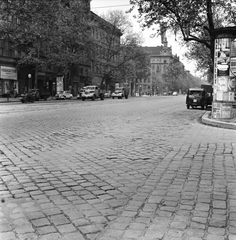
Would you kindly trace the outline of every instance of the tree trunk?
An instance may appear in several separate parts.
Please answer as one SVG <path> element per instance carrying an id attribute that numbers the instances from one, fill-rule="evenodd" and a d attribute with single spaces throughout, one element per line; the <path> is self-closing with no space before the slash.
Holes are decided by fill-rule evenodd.
<path id="1" fill-rule="evenodd" d="M 34 84 L 34 88 L 37 89 L 38 87 L 38 68 L 36 65 L 35 70 L 35 75 Z"/>

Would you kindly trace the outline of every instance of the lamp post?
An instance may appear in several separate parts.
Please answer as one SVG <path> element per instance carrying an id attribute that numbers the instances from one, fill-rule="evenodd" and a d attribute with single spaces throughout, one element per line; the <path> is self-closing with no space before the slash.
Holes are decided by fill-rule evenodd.
<path id="1" fill-rule="evenodd" d="M 30 88 L 32 83 L 31 82 L 31 74 L 28 74 L 28 87 L 27 91 L 29 91 L 29 87 Z"/>

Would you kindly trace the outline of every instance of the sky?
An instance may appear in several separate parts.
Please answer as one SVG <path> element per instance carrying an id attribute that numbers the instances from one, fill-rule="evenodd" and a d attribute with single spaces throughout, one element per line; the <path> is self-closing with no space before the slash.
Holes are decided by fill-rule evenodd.
<path id="1" fill-rule="evenodd" d="M 110 10 L 121 10 L 126 11 L 130 9 L 131 5 L 129 4 L 129 0 L 92 0 L 91 3 L 91 10 L 97 14 L 101 14 L 105 13 Z M 183 57 L 184 49 L 184 48 L 179 45 L 177 41 L 175 41 L 175 37 L 169 33 L 167 33 L 168 42 L 168 46 L 172 46 L 172 53 L 175 55 L 179 56 L 181 62 L 185 65 L 185 69 L 189 70 L 193 75 L 198 75 L 195 71 L 195 66 L 193 62 L 188 62 L 190 61 Z M 150 36 L 155 32 L 151 29 L 147 29 L 143 31 L 135 19 L 131 16 L 135 15 L 131 13 L 130 15 L 130 19 L 132 22 L 134 26 L 134 31 L 141 32 L 142 30 L 143 39 L 144 37 L 144 42 L 143 46 L 147 46 L 152 47 L 161 45 L 161 38 L 160 36 L 153 38 Z"/>

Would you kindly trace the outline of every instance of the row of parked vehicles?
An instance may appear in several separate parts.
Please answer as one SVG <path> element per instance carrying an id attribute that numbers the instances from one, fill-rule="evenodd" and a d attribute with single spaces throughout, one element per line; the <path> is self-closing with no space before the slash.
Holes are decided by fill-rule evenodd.
<path id="1" fill-rule="evenodd" d="M 23 103 L 31 102 L 32 103 L 35 101 L 43 100 L 46 101 L 50 95 L 50 92 L 48 91 L 41 91 L 38 89 L 29 89 L 28 92 L 26 92 L 20 95 L 20 101 Z"/>
<path id="2" fill-rule="evenodd" d="M 129 92 L 127 88 L 121 87 L 116 88 L 114 92 L 109 91 L 107 92 L 101 89 L 96 85 L 91 85 L 83 87 L 77 95 L 77 99 L 82 99 L 83 102 L 87 99 L 91 99 L 93 102 L 95 99 L 99 99 L 104 100 L 104 98 L 116 98 L 120 99 L 124 98 L 128 99 Z M 22 103 L 31 102 L 33 102 L 41 99 L 46 100 L 50 96 L 50 92 L 42 92 L 38 89 L 31 89 L 23 94 L 22 94 L 20 99 Z M 73 97 L 71 91 L 58 91 L 54 98 L 57 100 L 63 100 L 70 99 L 70 101 Z"/>
<path id="3" fill-rule="evenodd" d="M 91 85 L 93 86 L 86 86 L 81 89 L 77 96 L 77 99 L 82 99 L 82 101 L 85 101 L 87 99 L 95 100 L 95 99 L 99 98 L 102 100 L 104 100 L 104 98 L 116 98 L 120 99 L 125 98 L 127 99 L 129 94 L 128 90 L 122 87 L 116 88 L 116 90 L 115 91 L 111 93 L 111 91 L 106 92 L 102 90 L 97 86 L 95 85 Z"/>

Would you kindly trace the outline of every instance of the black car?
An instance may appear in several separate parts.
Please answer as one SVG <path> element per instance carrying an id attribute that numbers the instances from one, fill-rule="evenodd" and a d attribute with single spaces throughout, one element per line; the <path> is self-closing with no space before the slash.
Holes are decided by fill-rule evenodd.
<path id="1" fill-rule="evenodd" d="M 205 90 L 206 89 L 200 88 L 189 88 L 188 93 L 187 91 L 186 101 L 187 109 L 189 109 L 191 105 L 192 108 L 200 106 L 203 109 L 209 105 L 211 105 L 212 101 L 211 97 L 209 96 Z"/>

